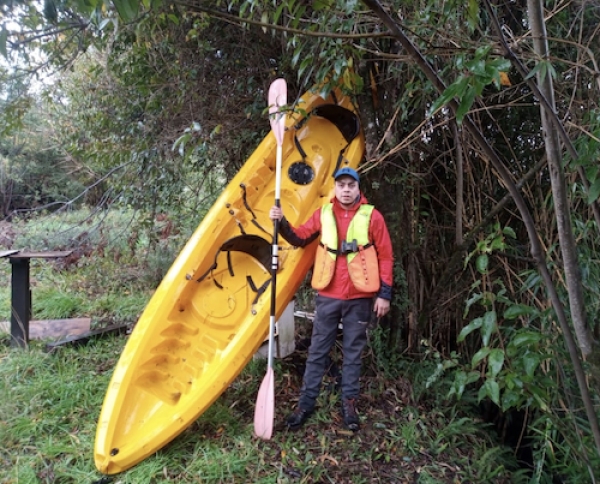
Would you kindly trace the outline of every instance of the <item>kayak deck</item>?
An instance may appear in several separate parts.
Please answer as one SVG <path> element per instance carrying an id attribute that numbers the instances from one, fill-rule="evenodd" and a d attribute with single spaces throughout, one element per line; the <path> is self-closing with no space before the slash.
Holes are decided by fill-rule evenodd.
<path id="1" fill-rule="evenodd" d="M 268 215 L 275 197 L 275 137 L 269 133 L 215 203 L 177 258 L 146 307 L 126 345 L 109 384 L 98 423 L 94 455 L 97 468 L 106 475 L 122 472 L 158 450 L 184 430 L 216 400 L 241 371 L 265 339 L 269 330 L 271 233 L 272 223 Z M 314 94 L 306 93 L 301 108 L 308 112 L 317 108 L 316 113 L 307 119 L 287 119 L 283 147 L 281 205 L 287 219 L 294 225 L 302 223 L 331 197 L 334 171 L 339 165 L 357 167 L 364 153 L 364 139 L 357 129 L 358 119 L 349 98 L 345 97 L 327 113 L 332 100 L 326 101 Z M 312 264 L 315 245 L 296 250 L 280 239 L 276 311 L 278 318 L 295 294 Z M 339 114 L 342 119 L 338 123 L 331 117 Z"/>

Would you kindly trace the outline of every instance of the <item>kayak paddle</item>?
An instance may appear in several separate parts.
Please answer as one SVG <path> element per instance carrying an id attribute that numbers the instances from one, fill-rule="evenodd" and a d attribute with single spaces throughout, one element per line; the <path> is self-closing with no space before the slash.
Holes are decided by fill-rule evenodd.
<path id="1" fill-rule="evenodd" d="M 279 221 L 275 219 L 272 249 L 271 276 L 271 298 L 267 372 L 260 386 L 255 409 L 254 422 L 254 432 L 256 436 L 268 441 L 272 435 L 274 419 L 274 379 L 273 362 L 276 307 L 276 279 L 278 264 L 278 241 Z M 272 82 L 269 89 L 268 98 L 270 125 L 275 136 L 277 145 L 276 162 L 275 206 L 280 206 L 282 148 L 285 125 L 285 113 L 281 112 L 281 107 L 287 104 L 287 87 L 285 79 L 279 78 Z"/>

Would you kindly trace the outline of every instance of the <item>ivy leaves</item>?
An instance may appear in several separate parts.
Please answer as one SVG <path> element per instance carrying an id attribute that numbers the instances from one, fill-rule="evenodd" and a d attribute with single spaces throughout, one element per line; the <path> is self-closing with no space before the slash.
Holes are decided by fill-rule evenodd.
<path id="1" fill-rule="evenodd" d="M 457 338 L 457 343 L 466 343 L 469 337 L 480 339 L 479 348 L 472 357 L 469 365 L 465 368 L 457 369 L 450 394 L 460 397 L 468 385 L 481 381 L 478 393 L 479 401 L 488 398 L 504 411 L 526 405 L 536 405 L 543 409 L 546 405 L 543 395 L 543 384 L 538 371 L 543 361 L 550 357 L 547 350 L 546 336 L 534 327 L 534 322 L 542 320 L 543 315 L 539 308 L 515 302 L 509 297 L 502 281 L 498 280 L 490 281 L 489 256 L 495 251 L 507 251 L 506 235 L 512 239 L 516 238 L 514 231 L 508 226 L 501 228 L 499 224 L 495 224 L 489 234 L 478 242 L 475 249 L 466 257 L 465 266 L 474 258 L 476 270 L 482 277 L 471 286 L 472 293 L 467 300 L 464 316 L 476 307 L 483 308 L 482 312 L 463 327 Z"/>
<path id="2" fill-rule="evenodd" d="M 460 73 L 455 81 L 447 87 L 440 97 L 432 105 L 428 113 L 430 117 L 441 108 L 456 99 L 459 104 L 455 114 L 457 121 L 459 125 L 475 101 L 476 97 L 481 95 L 484 89 L 492 83 L 499 89 L 503 82 L 501 74 L 509 70 L 511 61 L 503 58 L 492 57 L 492 47 L 489 45 L 478 48 L 470 59 L 465 55 L 457 56 L 455 64 L 455 70 Z"/>

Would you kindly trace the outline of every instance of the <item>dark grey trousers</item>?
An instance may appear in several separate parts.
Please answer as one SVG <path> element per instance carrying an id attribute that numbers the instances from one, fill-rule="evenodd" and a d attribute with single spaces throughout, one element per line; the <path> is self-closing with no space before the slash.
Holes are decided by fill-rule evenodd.
<path id="1" fill-rule="evenodd" d="M 361 357 L 367 341 L 366 331 L 371 314 L 373 301 L 369 298 L 343 300 L 317 296 L 316 303 L 316 312 L 308 354 L 299 404 L 302 409 L 309 411 L 313 410 L 320 391 L 321 384 L 329 362 L 329 354 L 336 340 L 339 322 L 343 323 L 343 339 L 342 398 L 346 399 L 357 398 L 360 392 Z"/>

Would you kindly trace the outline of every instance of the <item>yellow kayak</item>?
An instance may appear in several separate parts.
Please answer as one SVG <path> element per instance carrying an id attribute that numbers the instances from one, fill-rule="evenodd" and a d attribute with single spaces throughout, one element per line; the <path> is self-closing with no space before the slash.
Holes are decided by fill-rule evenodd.
<path id="1" fill-rule="evenodd" d="M 146 307 L 131 335 L 116 366 L 106 394 L 97 427 L 94 455 L 96 467 L 104 474 L 115 474 L 126 470 L 166 445 L 197 419 L 224 391 L 239 374 L 266 338 L 269 330 L 271 249 L 273 225 L 268 215 L 275 195 L 276 142 L 274 134 L 270 132 L 219 197 L 175 261 Z M 288 220 L 295 225 L 303 223 L 318 208 L 328 201 L 333 193 L 333 172 L 341 166 L 357 167 L 364 154 L 365 143 L 357 112 L 350 98 L 335 90 L 326 100 L 311 92 L 305 93 L 294 114 L 286 117 L 286 129 L 282 145 L 281 205 Z M 279 261 L 276 290 L 276 316 L 280 316 L 294 295 L 312 264 L 315 246 L 295 250 L 280 238 Z"/>

